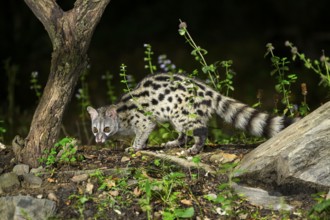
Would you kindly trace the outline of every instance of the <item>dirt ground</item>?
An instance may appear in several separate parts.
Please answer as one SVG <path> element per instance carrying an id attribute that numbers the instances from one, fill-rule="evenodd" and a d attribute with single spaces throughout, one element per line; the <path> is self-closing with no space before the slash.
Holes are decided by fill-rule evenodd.
<path id="1" fill-rule="evenodd" d="M 187 219 L 256 219 L 264 217 L 268 219 L 282 219 L 286 217 L 293 219 L 304 219 L 304 217 L 294 213 L 298 210 L 309 210 L 315 203 L 311 196 L 302 194 L 290 196 L 289 203 L 298 209 L 290 213 L 271 211 L 262 207 L 253 206 L 243 199 L 228 200 L 234 214 L 228 216 L 220 212 L 223 203 L 210 202 L 204 195 L 211 194 L 219 195 L 224 192 L 226 196 L 230 196 L 229 190 L 225 191 L 218 186 L 228 182 L 228 174 L 219 172 L 220 165 L 209 160 L 212 155 L 221 152 L 225 152 L 229 154 L 234 154 L 239 158 L 250 151 L 254 146 L 209 146 L 199 155 L 201 163 L 209 165 L 212 169 L 216 170 L 216 174 L 211 174 L 203 169 L 196 167 L 183 166 L 170 160 L 158 158 L 151 155 L 137 153 L 133 154 L 126 153 L 123 149 L 113 149 L 102 146 L 79 146 L 78 154 L 83 160 L 72 164 L 57 164 L 53 167 L 49 168 L 40 176 L 43 180 L 42 187 L 32 189 L 24 186 L 9 192 L 5 192 L 0 196 L 15 195 L 30 195 L 34 197 L 51 198 L 57 202 L 57 214 L 55 219 L 148 219 L 147 210 L 149 206 L 150 219 L 164 219 L 164 210 L 172 214 L 171 203 L 182 209 L 194 207 L 194 217 Z M 178 185 L 174 182 L 172 189 L 178 199 L 164 201 L 161 195 L 152 196 L 148 206 L 142 206 L 146 193 L 138 181 L 141 175 L 152 182 L 160 180 L 170 173 L 181 172 L 185 174 L 184 178 L 178 177 L 185 185 Z M 2 173 L 11 172 L 16 164 L 12 150 L 8 147 L 0 152 L 0 166 L 3 170 Z M 90 176 L 96 170 L 103 171 L 103 183 L 96 175 L 80 182 L 73 182 L 72 177 L 86 173 Z M 146 151 L 155 152 L 162 150 L 163 154 L 175 156 L 183 149 L 175 149 L 167 150 L 156 148 L 150 148 Z M 92 191 L 87 192 L 85 187 L 89 184 L 93 186 Z M 161 162 L 159 166 L 155 161 Z"/>

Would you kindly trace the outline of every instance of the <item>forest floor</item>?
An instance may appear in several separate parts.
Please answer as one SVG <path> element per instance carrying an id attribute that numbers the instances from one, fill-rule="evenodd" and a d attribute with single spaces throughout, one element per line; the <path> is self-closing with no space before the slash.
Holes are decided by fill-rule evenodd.
<path id="1" fill-rule="evenodd" d="M 291 211 L 274 211 L 261 206 L 253 205 L 232 191 L 230 184 L 239 180 L 233 178 L 234 168 L 233 162 L 239 161 L 242 156 L 252 150 L 251 146 L 208 146 L 197 157 L 183 158 L 177 155 L 182 149 L 171 149 L 149 148 L 142 152 L 126 153 L 124 149 L 113 149 L 102 146 L 80 146 L 76 154 L 76 158 L 81 158 L 75 163 L 56 163 L 39 174 L 43 181 L 41 188 L 30 188 L 22 186 L 9 192 L 3 192 L 2 196 L 25 195 L 52 199 L 57 203 L 57 209 L 55 219 L 166 219 L 264 219 L 306 219 L 307 213 L 315 203 L 310 195 L 292 195 L 288 202 L 296 208 Z M 11 172 L 15 164 L 14 153 L 8 148 L 0 152 L 2 173 Z M 224 165 L 211 157 L 220 154 L 233 159 L 231 163 Z"/>

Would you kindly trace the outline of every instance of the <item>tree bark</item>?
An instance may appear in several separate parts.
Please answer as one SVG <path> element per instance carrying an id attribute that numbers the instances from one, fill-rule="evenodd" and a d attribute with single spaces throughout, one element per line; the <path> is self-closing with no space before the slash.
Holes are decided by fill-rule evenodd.
<path id="1" fill-rule="evenodd" d="M 25 2 L 44 26 L 51 40 L 53 48 L 50 72 L 49 77 L 39 104 L 34 114 L 28 135 L 25 140 L 24 147 L 16 152 L 16 156 L 19 161 L 34 167 L 38 166 L 38 160 L 45 149 L 51 148 L 57 140 L 59 135 L 64 111 L 73 94 L 77 82 L 82 72 L 86 69 L 88 62 L 87 51 L 96 26 L 100 20 L 105 9 L 110 0 L 77 0 L 74 5 L 74 8 L 69 11 L 65 12 L 58 6 L 55 0 L 25 0 Z"/>

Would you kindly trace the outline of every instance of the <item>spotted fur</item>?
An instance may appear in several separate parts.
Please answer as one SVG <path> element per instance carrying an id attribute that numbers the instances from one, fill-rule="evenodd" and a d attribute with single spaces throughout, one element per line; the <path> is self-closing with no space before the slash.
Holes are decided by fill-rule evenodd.
<path id="1" fill-rule="evenodd" d="M 232 124 L 237 128 L 247 131 L 256 136 L 261 136 L 272 137 L 296 120 L 287 118 L 282 116 L 272 116 L 266 113 L 260 112 L 234 99 L 222 95 L 198 80 L 192 79 L 183 75 L 173 74 L 154 74 L 143 79 L 134 90 L 122 96 L 118 103 L 113 105 L 96 109 L 89 107 L 87 109 L 91 117 L 92 123 L 92 130 L 95 136 L 96 142 L 103 143 L 108 137 L 116 134 L 129 136 L 135 135 L 133 147 L 136 151 L 145 148 L 148 137 L 158 123 L 170 122 L 175 130 L 179 133 L 178 138 L 165 144 L 168 147 L 174 147 L 182 145 L 186 143 L 188 138 L 186 135 L 191 130 L 194 141 L 194 145 L 187 152 L 194 154 L 198 153 L 204 145 L 207 135 L 207 123 L 212 114 L 216 113 L 228 123 Z"/>

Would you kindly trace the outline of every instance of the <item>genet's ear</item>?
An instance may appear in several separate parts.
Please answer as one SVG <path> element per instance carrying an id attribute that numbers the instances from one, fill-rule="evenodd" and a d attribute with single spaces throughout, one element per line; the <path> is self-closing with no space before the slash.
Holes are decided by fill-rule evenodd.
<path id="1" fill-rule="evenodd" d="M 116 118 L 117 116 L 117 112 L 115 108 L 110 108 L 106 110 L 106 116 L 113 118 Z"/>
<path id="2" fill-rule="evenodd" d="M 92 120 L 96 118 L 98 115 L 98 114 L 97 110 L 90 106 L 89 107 L 88 105 L 87 110 L 89 113 Z"/>

